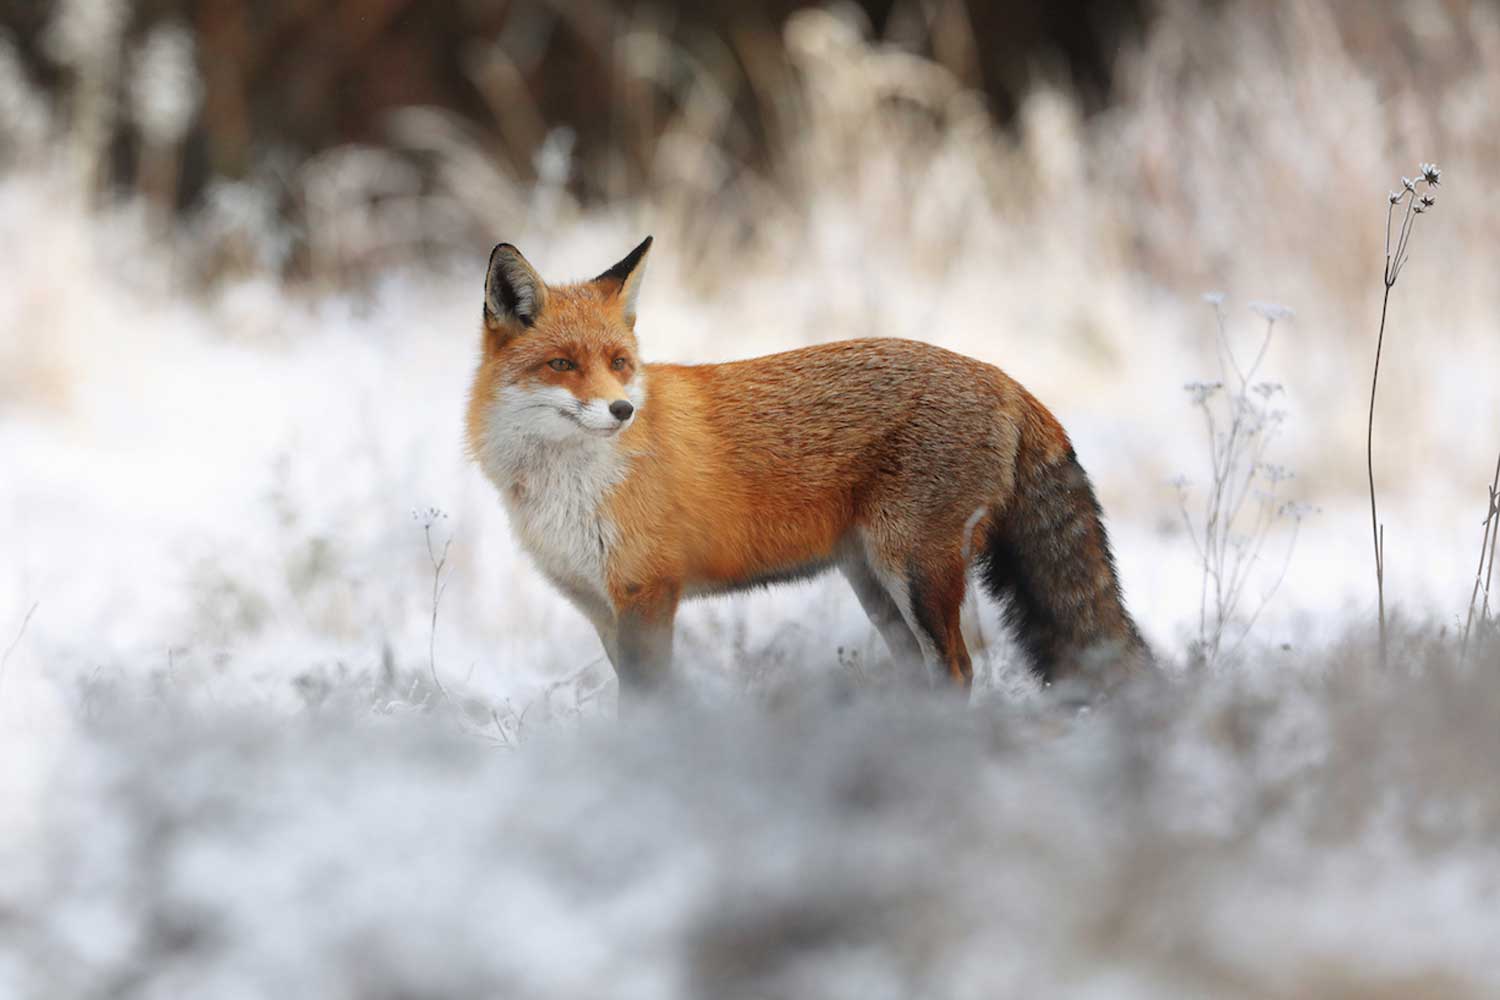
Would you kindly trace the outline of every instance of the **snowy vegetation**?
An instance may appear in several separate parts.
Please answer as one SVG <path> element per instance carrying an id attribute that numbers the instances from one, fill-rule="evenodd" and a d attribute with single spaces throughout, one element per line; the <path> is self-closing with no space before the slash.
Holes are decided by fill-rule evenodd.
<path id="1" fill-rule="evenodd" d="M 228 185 L 181 223 L 156 216 L 143 199 L 92 196 L 91 89 L 63 111 L 27 94 L 0 45 L 0 997 L 993 997 L 1020 993 L 1103 996 L 1481 996 L 1494 989 L 1500 651 L 1491 624 L 1458 648 L 1499 439 L 1497 220 L 1484 194 L 1500 178 L 1500 21 L 1485 7 L 1357 30 L 1319 7 L 1175 7 L 1120 65 L 1113 109 L 1088 119 L 1065 91 L 1039 82 L 1013 130 L 1001 130 L 939 66 L 874 43 L 841 14 L 799 14 L 786 28 L 788 137 L 762 172 L 726 173 L 712 77 L 676 74 L 682 117 L 665 129 L 652 183 L 611 205 L 581 204 L 569 194 L 565 135 L 523 187 L 417 111 L 388 147 L 335 151 L 297 169 L 309 272 L 282 278 L 289 235 L 264 190 Z M 912 697 L 887 685 L 885 651 L 838 580 L 688 606 L 678 637 L 695 700 L 617 723 L 613 682 L 592 631 L 518 553 L 490 488 L 460 451 L 463 398 L 475 353 L 485 252 L 512 241 L 548 276 L 587 276 L 655 233 L 639 334 L 648 360 L 712 361 L 854 335 L 916 335 L 1004 366 L 1050 406 L 1071 432 L 1108 515 L 1128 602 L 1162 659 L 1165 677 L 1082 714 L 1050 703 L 1000 636 L 995 609 L 972 613 L 977 683 L 970 707 Z M 1209 665 L 1202 548 L 1184 523 L 1174 480 L 1214 481 L 1200 417 L 1181 387 L 1218 378 L 1220 350 L 1255 359 L 1265 322 L 1245 311 L 1255 298 L 1285 302 L 1257 378 L 1275 383 L 1278 434 L 1261 463 L 1294 468 L 1273 500 L 1319 508 L 1234 564 L 1241 607 Z M 1376 419 L 1389 665 L 1379 668 L 1363 444 L 1389 177 L 1436 156 L 1443 187 L 1394 293 Z M 183 35 L 161 36 L 132 63 L 152 68 L 132 99 L 166 163 L 195 97 Z M 1227 289 L 1223 339 L 1206 323 L 1201 292 Z M 442 166 L 408 185 L 413 143 Z M 1220 522 L 1222 554 L 1251 552 Z"/>

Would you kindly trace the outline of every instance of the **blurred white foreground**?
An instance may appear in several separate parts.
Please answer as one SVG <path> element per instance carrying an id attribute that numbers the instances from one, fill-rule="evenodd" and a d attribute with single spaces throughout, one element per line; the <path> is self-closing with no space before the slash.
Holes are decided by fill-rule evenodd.
<path id="1" fill-rule="evenodd" d="M 1311 681 L 1271 667 L 1253 683 L 1226 680 L 1145 691 L 1080 719 L 992 700 L 973 706 L 808 693 L 776 710 L 680 708 L 614 722 L 542 727 L 519 751 L 500 751 L 467 734 L 452 713 L 398 704 L 371 713 L 357 684 L 324 705 L 292 714 L 226 708 L 209 697 L 103 681 L 89 688 L 81 730 L 60 757 L 30 836 L 7 836 L 0 882 L 0 992 L 7 996 L 258 997 L 752 998 L 1079 996 L 1486 996 L 1496 983 L 1500 799 L 1492 778 L 1500 688 L 1493 657 L 1482 674 L 1462 676 L 1433 661 L 1426 676 L 1373 678 L 1358 657 Z"/>

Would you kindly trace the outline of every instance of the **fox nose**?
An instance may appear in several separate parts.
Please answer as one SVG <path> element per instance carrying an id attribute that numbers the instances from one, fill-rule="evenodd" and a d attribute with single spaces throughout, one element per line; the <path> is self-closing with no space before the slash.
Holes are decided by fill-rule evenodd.
<path id="1" fill-rule="evenodd" d="M 609 406 L 610 413 L 619 421 L 623 422 L 631 417 L 634 411 L 634 407 L 628 400 L 620 399 L 612 402 Z"/>

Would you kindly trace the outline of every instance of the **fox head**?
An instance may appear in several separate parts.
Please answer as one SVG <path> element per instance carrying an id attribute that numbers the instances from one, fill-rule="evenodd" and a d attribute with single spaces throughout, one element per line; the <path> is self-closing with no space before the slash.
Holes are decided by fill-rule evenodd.
<path id="1" fill-rule="evenodd" d="M 628 428 L 645 402 L 645 386 L 634 329 L 637 302 L 652 239 L 648 237 L 623 259 L 591 281 L 549 287 L 515 247 L 502 242 L 492 250 L 486 275 L 483 314 L 483 355 L 470 400 L 470 440 L 476 452 L 493 432 L 557 441 L 612 438 Z"/>

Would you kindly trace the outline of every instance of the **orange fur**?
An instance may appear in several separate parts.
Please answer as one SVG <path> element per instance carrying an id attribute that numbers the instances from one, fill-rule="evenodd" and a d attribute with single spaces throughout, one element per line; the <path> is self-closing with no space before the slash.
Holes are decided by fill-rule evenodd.
<path id="1" fill-rule="evenodd" d="M 887 339 L 832 343 L 750 360 L 703 366 L 639 364 L 633 309 L 649 242 L 594 282 L 546 287 L 513 248 L 497 247 L 487 284 L 484 351 L 471 396 L 467 428 L 471 449 L 526 524 L 572 525 L 599 538 L 597 567 L 589 547 L 523 530 L 523 539 L 561 588 L 591 617 L 625 685 L 645 688 L 665 681 L 674 611 L 682 598 L 840 568 L 898 658 L 920 658 L 966 688 L 973 673 L 958 624 L 969 562 L 980 562 L 993 593 L 1006 598 L 1039 670 L 1048 678 L 1081 669 L 1089 649 L 1104 646 L 1138 657 L 1144 648 L 1122 604 L 1097 506 L 1060 423 L 1016 382 L 991 365 L 919 342 Z M 574 408 L 594 421 L 608 402 L 633 398 L 644 401 L 617 430 L 580 428 L 575 442 L 564 411 L 555 421 L 545 410 Z M 532 481 L 545 482 L 567 511 L 553 518 L 549 497 L 532 495 Z M 559 358 L 572 366 L 561 373 L 548 365 Z"/>

